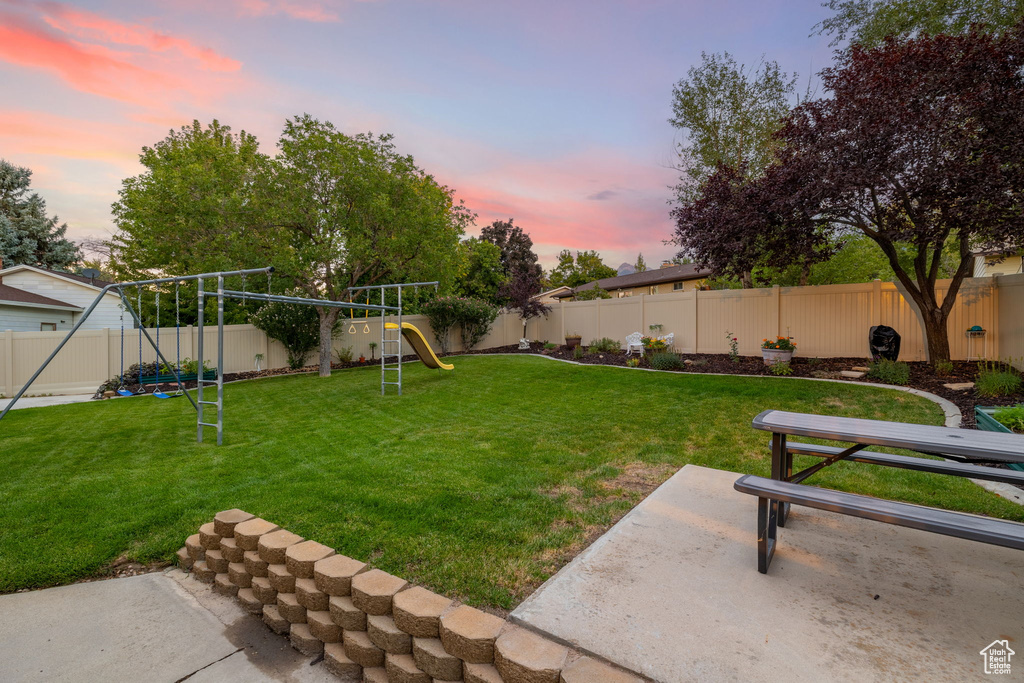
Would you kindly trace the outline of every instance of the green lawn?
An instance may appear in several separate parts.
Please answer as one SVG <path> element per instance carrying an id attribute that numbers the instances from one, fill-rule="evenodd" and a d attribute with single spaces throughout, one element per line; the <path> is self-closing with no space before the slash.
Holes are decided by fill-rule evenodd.
<path id="1" fill-rule="evenodd" d="M 0 592 L 61 583 L 100 573 L 119 556 L 141 561 L 170 560 L 185 538 L 220 510 L 239 507 L 410 580 L 479 605 L 512 607 L 580 548 L 587 538 L 642 498 L 634 483 L 664 479 L 686 462 L 768 476 L 768 435 L 750 428 L 751 417 L 768 408 L 939 424 L 942 414 L 934 404 L 906 393 L 860 386 L 771 378 L 714 377 L 568 365 L 531 357 L 456 357 L 456 372 L 441 375 L 418 364 L 406 366 L 404 396 L 380 397 L 378 368 L 337 371 L 333 377 L 289 376 L 230 385 L 225 390 L 225 446 L 195 443 L 194 413 L 185 399 L 165 401 L 142 397 L 11 412 L 0 425 L 4 469 L 0 490 Z M 1024 521 L 1024 510 L 967 482 L 947 477 L 842 463 L 810 480 L 825 486 Z"/>

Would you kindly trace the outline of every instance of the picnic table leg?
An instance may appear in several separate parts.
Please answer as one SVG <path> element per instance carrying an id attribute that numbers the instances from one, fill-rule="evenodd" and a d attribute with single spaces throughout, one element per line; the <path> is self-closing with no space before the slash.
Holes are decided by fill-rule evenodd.
<path id="1" fill-rule="evenodd" d="M 758 528 L 757 532 L 758 544 L 758 572 L 766 574 L 773 557 L 776 544 L 777 532 L 777 515 L 779 503 L 770 499 L 758 497 Z"/>
<path id="2" fill-rule="evenodd" d="M 772 438 L 772 465 L 771 478 L 780 481 L 787 481 L 792 474 L 792 454 L 788 453 L 785 434 L 773 433 Z M 777 512 L 777 525 L 784 528 L 788 516 L 789 504 L 771 501 L 773 512 Z"/>

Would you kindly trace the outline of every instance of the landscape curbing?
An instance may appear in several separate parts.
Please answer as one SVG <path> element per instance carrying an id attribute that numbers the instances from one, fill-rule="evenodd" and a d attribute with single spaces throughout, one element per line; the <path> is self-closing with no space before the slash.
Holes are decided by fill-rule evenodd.
<path id="1" fill-rule="evenodd" d="M 509 683 L 574 683 L 585 670 L 592 683 L 642 681 L 647 679 L 570 648 L 545 635 L 445 597 L 344 556 L 314 541 L 296 541 L 284 551 L 289 564 L 270 564 L 269 579 L 253 576 L 250 563 L 227 563 L 221 548 L 249 545 L 272 552 L 282 539 L 301 539 L 270 522 L 236 509 L 221 512 L 189 538 L 177 555 L 179 566 L 220 594 L 235 597 L 246 611 L 262 619 L 269 629 L 289 639 L 293 648 L 305 655 L 324 659 L 325 668 L 344 680 L 480 680 Z M 278 543 L 261 544 L 261 539 L 272 534 Z M 227 521 L 245 519 L 235 525 Z"/>

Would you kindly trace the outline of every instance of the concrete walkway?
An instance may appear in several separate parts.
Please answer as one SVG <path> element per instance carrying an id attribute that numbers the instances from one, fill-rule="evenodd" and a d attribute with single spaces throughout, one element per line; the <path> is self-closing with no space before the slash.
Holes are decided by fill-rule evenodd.
<path id="1" fill-rule="evenodd" d="M 160 573 L 71 585 L 44 590 L 0 596 L 0 679 L 6 683 L 120 681 L 214 683 L 258 683 L 268 681 L 292 681 L 296 683 L 338 682 L 320 663 L 310 667 L 311 659 L 293 650 L 288 640 L 271 632 L 259 618 L 246 614 L 233 599 L 221 596 L 177 569 Z"/>
<path id="2" fill-rule="evenodd" d="M 23 397 L 17 402 L 12 410 L 39 407 L 85 402 L 92 399 L 93 394 L 87 394 L 62 395 L 29 397 Z M 3 410 L 11 401 L 11 399 L 0 399 L 0 410 Z"/>
<path id="3" fill-rule="evenodd" d="M 804 508 L 794 508 L 767 576 L 756 572 L 756 498 L 734 491 L 735 473 L 687 465 L 525 601 L 511 614 L 514 620 L 659 681 L 871 681 L 916 680 L 932 682 L 986 680 L 980 650 L 997 639 L 1007 639 L 1020 653 L 1007 680 L 1024 680 L 1024 554 L 1017 551 Z"/>

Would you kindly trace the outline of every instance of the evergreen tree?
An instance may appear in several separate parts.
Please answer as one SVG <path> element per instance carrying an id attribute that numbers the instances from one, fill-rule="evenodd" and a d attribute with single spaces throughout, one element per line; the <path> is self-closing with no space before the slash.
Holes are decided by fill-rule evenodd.
<path id="1" fill-rule="evenodd" d="M 636 263 L 634 265 L 634 269 L 636 273 L 644 272 L 648 269 L 645 261 L 641 253 L 639 253 Z"/>
<path id="2" fill-rule="evenodd" d="M 32 173 L 30 169 L 15 166 L 0 158 L 0 255 L 4 267 L 25 264 L 63 271 L 81 259 L 81 253 L 78 247 L 65 237 L 67 225 L 59 222 L 57 216 L 48 217 L 44 200 L 29 189 Z"/>

